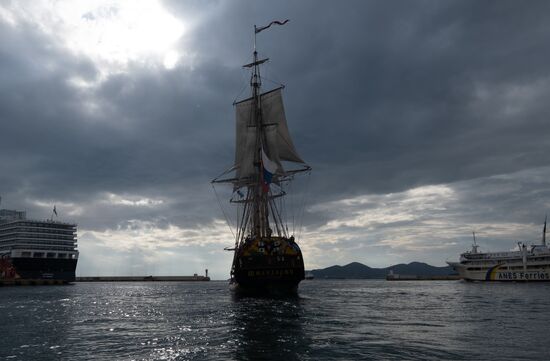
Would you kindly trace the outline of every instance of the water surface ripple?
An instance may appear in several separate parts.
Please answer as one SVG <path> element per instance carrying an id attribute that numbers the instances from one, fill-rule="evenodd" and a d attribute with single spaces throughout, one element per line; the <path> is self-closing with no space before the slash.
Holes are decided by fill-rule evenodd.
<path id="1" fill-rule="evenodd" d="M 13 360 L 343 360 L 550 360 L 550 284 L 467 283 L 459 281 L 388 282 L 381 280 L 315 280 L 301 282 L 299 297 L 282 299 L 256 298 L 237 298 L 230 293 L 226 282 L 192 283 L 79 283 L 68 286 L 0 287 L 0 359 Z"/>

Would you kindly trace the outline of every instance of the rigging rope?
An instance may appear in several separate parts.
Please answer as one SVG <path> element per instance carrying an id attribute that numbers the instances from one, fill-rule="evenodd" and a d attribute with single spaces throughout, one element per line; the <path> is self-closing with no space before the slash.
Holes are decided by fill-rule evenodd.
<path id="1" fill-rule="evenodd" d="M 268 63 L 265 63 L 263 72 L 262 79 L 264 81 L 266 80 L 278 86 L 285 86 L 282 82 L 268 78 L 266 75 L 272 76 L 275 75 L 274 73 L 271 65 L 270 62 L 266 62 Z"/>
<path id="2" fill-rule="evenodd" d="M 311 171 L 308 171 L 306 177 L 306 184 L 304 193 L 302 199 L 302 204 L 300 208 L 299 223 L 297 240 L 301 240 L 301 237 L 303 228 L 303 224 L 305 213 L 305 209 L 306 201 L 308 200 L 310 192 L 309 193 L 310 188 L 309 185 L 311 178 Z"/>
<path id="3" fill-rule="evenodd" d="M 232 225 L 229 218 L 227 216 L 225 211 L 223 207 L 219 196 L 216 190 L 214 185 L 212 183 L 212 187 L 216 196 L 217 201 L 220 208 L 221 209 L 224 216 L 227 224 L 234 238 L 235 237 L 236 237 L 235 233 L 233 232 Z"/>
<path id="4" fill-rule="evenodd" d="M 264 76 L 262 76 L 262 80 L 266 80 L 279 87 L 283 87 L 285 86 L 284 84 L 274 80 L 267 78 Z"/>
<path id="5" fill-rule="evenodd" d="M 246 80 L 244 79 L 248 79 L 249 75 L 248 76 L 249 72 L 245 70 L 241 72 L 241 82 L 243 82 L 243 85 L 234 99 L 233 103 L 236 103 L 238 98 L 241 96 L 245 89 L 249 86 L 249 82 Z"/>
<path id="6" fill-rule="evenodd" d="M 285 197 L 280 197 L 279 202 L 280 216 L 282 224 L 281 226 L 284 227 L 285 236 L 287 237 L 289 236 L 288 227 L 288 220 L 286 206 Z M 286 195 L 287 194 L 283 188 L 284 183 L 281 183 L 280 188 L 282 193 L 283 191 Z"/>

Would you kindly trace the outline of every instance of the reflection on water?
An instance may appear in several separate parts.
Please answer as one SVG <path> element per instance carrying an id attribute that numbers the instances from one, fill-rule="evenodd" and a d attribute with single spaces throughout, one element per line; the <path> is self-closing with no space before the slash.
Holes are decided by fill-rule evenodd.
<path id="1" fill-rule="evenodd" d="M 241 297 L 234 295 L 232 299 L 232 308 L 235 315 L 234 326 L 231 337 L 235 339 L 237 346 L 235 350 L 235 359 L 242 360 L 276 359 L 283 360 L 304 360 L 309 352 L 309 339 L 305 335 L 303 326 L 307 322 L 302 305 L 303 300 L 297 296 L 277 299 Z"/>
<path id="2" fill-rule="evenodd" d="M 480 359 L 501 355 L 503 359 L 516 360 L 520 359 L 529 360 L 550 360 L 550 349 L 539 346 L 550 342 L 550 336 L 541 329 L 547 328 L 550 320 L 548 309 L 550 302 L 550 283 L 476 282 L 462 282 L 455 295 L 454 301 L 455 315 L 451 320 L 461 325 L 461 331 L 456 337 L 457 344 L 470 345 L 470 352 L 478 355 Z M 486 343 L 486 347 L 476 346 L 482 344 L 483 339 Z"/>
<path id="3" fill-rule="evenodd" d="M 262 298 L 235 298 L 229 290 L 227 282 L 189 283 L 154 282 L 134 283 L 80 283 L 72 286 L 6 287 L 0 289 L 0 360 L 300 360 L 369 359 L 400 360 L 549 360 L 548 339 L 550 284 L 512 284 L 421 281 L 417 282 L 387 282 L 382 280 L 332 281 L 317 280 L 301 283 L 299 297 L 278 299 Z"/>
<path id="4" fill-rule="evenodd" d="M 74 286 L 47 286 L 4 287 L 0 288 L 0 359 L 29 360 L 56 360 L 62 358 L 63 349 L 66 348 L 68 338 L 74 321 L 73 298 L 75 291 Z"/>

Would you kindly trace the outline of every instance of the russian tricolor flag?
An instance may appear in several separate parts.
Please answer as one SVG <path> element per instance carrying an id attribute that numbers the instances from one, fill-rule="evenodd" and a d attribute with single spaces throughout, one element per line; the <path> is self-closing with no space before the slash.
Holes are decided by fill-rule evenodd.
<path id="1" fill-rule="evenodd" d="M 269 190 L 269 185 L 272 181 L 273 176 L 277 170 L 278 167 L 276 163 L 270 160 L 267 156 L 265 152 L 262 147 L 261 151 L 262 159 L 262 174 L 263 180 L 262 184 L 263 190 L 266 194 Z"/>

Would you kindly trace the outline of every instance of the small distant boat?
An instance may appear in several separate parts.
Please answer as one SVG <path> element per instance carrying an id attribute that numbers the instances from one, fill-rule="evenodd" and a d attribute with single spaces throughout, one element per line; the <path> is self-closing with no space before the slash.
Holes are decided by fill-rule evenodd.
<path id="1" fill-rule="evenodd" d="M 459 262 L 446 262 L 457 271 L 462 279 L 470 281 L 550 281 L 550 249 L 546 243 L 545 235 L 546 233 L 546 219 L 545 219 L 541 244 L 528 246 L 521 242 L 518 242 L 518 251 L 490 252 L 479 252 L 474 232 L 474 240 L 471 250 L 461 254 Z"/>
<path id="2" fill-rule="evenodd" d="M 311 272 L 307 272 L 305 275 L 305 279 L 308 280 L 313 280 L 314 278 L 314 274 Z"/>
<path id="3" fill-rule="evenodd" d="M 415 281 L 434 280 L 438 281 L 449 280 L 460 280 L 459 276 L 454 274 L 452 275 L 406 275 L 394 273 L 391 268 L 389 272 L 386 276 L 386 281 Z"/>

